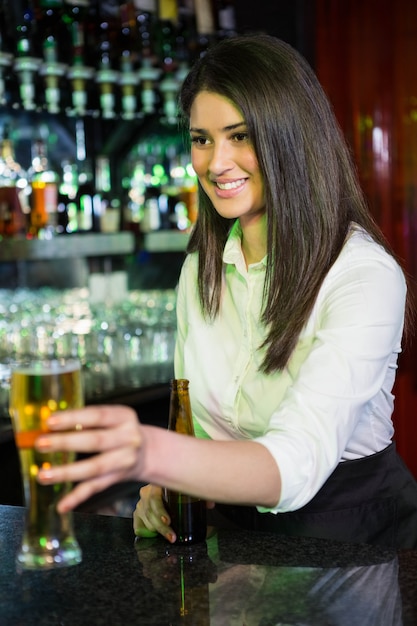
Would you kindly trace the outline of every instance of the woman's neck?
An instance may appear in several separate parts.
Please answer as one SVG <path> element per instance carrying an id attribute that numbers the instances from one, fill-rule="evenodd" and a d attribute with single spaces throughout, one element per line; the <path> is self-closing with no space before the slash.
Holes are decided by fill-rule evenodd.
<path id="1" fill-rule="evenodd" d="M 247 267 L 252 264 L 259 262 L 265 257 L 267 250 L 267 239 L 266 218 L 266 214 L 264 213 L 249 220 L 240 218 L 240 223 L 242 231 L 242 241 L 241 239 L 242 250 Z"/>

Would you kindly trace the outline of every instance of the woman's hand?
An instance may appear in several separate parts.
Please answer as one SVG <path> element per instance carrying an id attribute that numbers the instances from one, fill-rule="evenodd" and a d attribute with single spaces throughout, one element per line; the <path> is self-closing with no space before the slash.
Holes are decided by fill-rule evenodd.
<path id="1" fill-rule="evenodd" d="M 83 453 L 92 456 L 64 465 L 49 466 L 46 462 L 36 477 L 40 484 L 52 484 L 60 482 L 78 483 L 70 493 L 62 498 L 58 504 L 59 513 L 69 511 L 93 495 L 116 483 L 131 480 L 165 486 L 171 490 L 189 494 L 204 500 L 273 508 L 280 499 L 281 482 L 279 469 L 273 456 L 265 446 L 255 441 L 215 441 L 190 437 L 151 425 L 142 425 L 132 408 L 120 406 L 90 406 L 82 409 L 62 411 L 51 416 L 47 422 L 49 432 L 41 435 L 35 442 L 37 450 L 44 453 L 65 451 Z M 156 508 L 149 505 L 144 515 L 139 508 L 139 516 L 149 530 L 160 532 L 166 536 L 170 531 L 171 520 L 167 517 L 160 498 Z M 178 458 L 187 460 L 183 463 L 178 463 Z"/>
<path id="2" fill-rule="evenodd" d="M 53 415 L 48 420 L 49 432 L 39 437 L 35 443 L 39 452 L 72 451 L 94 455 L 70 464 L 45 468 L 39 470 L 38 481 L 42 484 L 50 484 L 58 482 L 79 482 L 71 492 L 62 498 L 58 505 L 58 511 L 63 512 L 71 510 L 88 498 L 115 483 L 128 480 L 139 480 L 143 454 L 144 440 L 143 430 L 135 412 L 126 406 L 92 406 L 81 409 L 64 411 Z"/>
<path id="3" fill-rule="evenodd" d="M 162 496 L 162 488 L 152 485 L 146 485 L 140 489 L 140 499 L 137 504 L 133 516 L 133 526 L 136 535 L 140 537 L 150 537 L 155 536 L 159 533 L 172 543 L 176 542 L 176 537 L 175 533 L 169 524 L 171 520 L 164 506 Z"/>

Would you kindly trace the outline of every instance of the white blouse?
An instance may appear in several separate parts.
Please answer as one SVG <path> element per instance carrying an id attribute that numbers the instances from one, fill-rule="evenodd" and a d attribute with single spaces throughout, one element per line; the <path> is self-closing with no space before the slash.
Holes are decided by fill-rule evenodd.
<path id="1" fill-rule="evenodd" d="M 406 290 L 404 275 L 395 260 L 360 229 L 353 230 L 338 258 L 324 280 L 311 315 L 285 370 L 266 375 L 259 371 L 265 352 L 259 348 L 264 339 L 266 330 L 260 320 L 266 260 L 246 267 L 241 247 L 240 224 L 236 222 L 224 249 L 224 281 L 220 313 L 212 323 L 202 317 L 197 288 L 197 254 L 190 254 L 184 262 L 178 288 L 175 376 L 190 379 L 190 396 L 197 436 L 220 440 L 253 439 L 266 446 L 276 461 L 282 478 L 282 498 L 270 512 L 283 512 L 301 508 L 316 494 L 340 461 L 358 458 L 380 451 L 390 443 L 393 433 L 392 415 L 394 399 L 392 393 L 402 336 Z"/>

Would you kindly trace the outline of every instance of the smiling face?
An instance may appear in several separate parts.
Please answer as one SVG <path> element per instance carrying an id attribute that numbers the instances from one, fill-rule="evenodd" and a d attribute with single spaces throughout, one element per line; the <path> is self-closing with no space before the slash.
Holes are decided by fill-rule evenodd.
<path id="1" fill-rule="evenodd" d="M 264 202 L 263 183 L 256 156 L 248 135 L 245 121 L 240 111 L 226 98 L 216 93 L 201 91 L 195 98 L 190 111 L 191 157 L 193 167 L 203 188 L 218 213 L 225 218 L 240 218 L 242 224 L 264 215 Z"/>

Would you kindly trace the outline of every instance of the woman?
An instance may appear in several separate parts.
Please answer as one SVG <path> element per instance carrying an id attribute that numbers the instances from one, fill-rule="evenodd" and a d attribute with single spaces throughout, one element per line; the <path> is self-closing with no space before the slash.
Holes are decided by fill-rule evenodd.
<path id="1" fill-rule="evenodd" d="M 225 518 L 240 526 L 279 532 L 408 547 L 417 545 L 417 488 L 414 480 L 401 462 L 392 443 L 393 386 L 404 323 L 409 317 L 403 270 L 368 212 L 347 147 L 328 101 L 308 63 L 288 45 L 264 34 L 228 39 L 210 49 L 192 68 L 183 85 L 179 101 L 190 131 L 192 162 L 200 183 L 199 213 L 179 282 L 177 313 L 178 324 L 175 377 L 189 379 L 197 439 L 183 437 L 154 427 L 141 425 L 133 411 L 125 407 L 94 407 L 53 416 L 50 429 L 58 431 L 82 426 L 82 431 L 38 438 L 39 449 L 71 449 L 99 454 L 67 467 L 42 471 L 38 479 L 44 483 L 66 480 L 82 481 L 59 505 L 65 511 L 115 481 L 135 479 L 151 483 L 143 489 L 133 518 L 137 535 L 158 532 L 174 542 L 176 538 L 161 500 L 161 485 L 212 501 Z"/>

